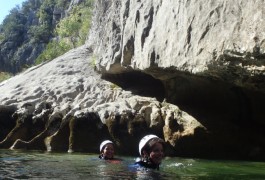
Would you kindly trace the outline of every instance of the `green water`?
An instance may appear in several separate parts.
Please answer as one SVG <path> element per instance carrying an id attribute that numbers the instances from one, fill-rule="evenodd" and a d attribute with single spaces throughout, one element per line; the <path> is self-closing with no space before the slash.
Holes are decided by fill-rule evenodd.
<path id="1" fill-rule="evenodd" d="M 193 180 L 208 180 L 212 179 L 217 180 L 265 180 L 265 162 L 226 161 L 219 161 L 196 159 L 174 158 L 165 158 L 159 171 L 155 170 L 144 171 L 133 167 L 134 157 L 120 157 L 124 161 L 107 162 L 98 159 L 96 154 L 83 154 L 75 153 L 71 154 L 65 153 L 50 153 L 34 151 L 22 151 L 0 150 L 0 179 L 75 179 L 154 179 L 170 179 Z"/>

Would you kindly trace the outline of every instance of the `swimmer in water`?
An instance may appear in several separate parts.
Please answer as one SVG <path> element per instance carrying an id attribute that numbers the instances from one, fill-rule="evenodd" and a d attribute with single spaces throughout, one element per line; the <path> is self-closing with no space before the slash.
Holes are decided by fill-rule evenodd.
<path id="1" fill-rule="evenodd" d="M 141 158 L 134 164 L 142 167 L 146 168 L 157 169 L 158 170 L 161 163 L 164 157 L 164 140 L 155 135 L 150 134 L 145 136 L 140 140 L 139 147 L 139 151 Z"/>
<path id="2" fill-rule="evenodd" d="M 113 160 L 114 158 L 114 144 L 113 142 L 109 140 L 107 140 L 103 141 L 100 145 L 100 153 L 99 158 L 105 160 Z"/>

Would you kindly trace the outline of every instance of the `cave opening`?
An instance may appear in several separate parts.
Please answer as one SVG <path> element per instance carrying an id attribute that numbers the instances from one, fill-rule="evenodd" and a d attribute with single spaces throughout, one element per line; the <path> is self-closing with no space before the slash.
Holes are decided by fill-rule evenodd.
<path id="1" fill-rule="evenodd" d="M 162 101 L 165 97 L 165 91 L 163 83 L 158 79 L 156 79 L 150 75 L 144 73 L 139 71 L 131 71 L 133 72 L 129 72 L 117 74 L 104 74 L 102 75 L 102 79 L 104 79 L 113 83 L 121 87 L 122 89 L 130 91 L 134 94 L 137 95 L 149 97 L 155 97 L 158 101 Z"/>

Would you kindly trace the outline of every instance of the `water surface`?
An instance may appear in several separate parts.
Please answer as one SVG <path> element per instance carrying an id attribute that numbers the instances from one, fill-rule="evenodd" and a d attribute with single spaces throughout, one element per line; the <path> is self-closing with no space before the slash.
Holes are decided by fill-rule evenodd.
<path id="1" fill-rule="evenodd" d="M 71 154 L 65 153 L 51 153 L 36 151 L 22 151 L 0 150 L 0 180 L 3 179 L 170 179 L 193 180 L 208 180 L 212 179 L 217 180 L 265 180 L 265 162 L 226 161 L 220 161 L 196 159 L 175 158 L 165 158 L 159 171 L 155 170 L 146 171 L 132 166 L 135 160 L 134 157 L 118 157 L 123 159 L 123 161 L 114 161 L 110 162 L 99 160 L 96 154 L 75 153 Z"/>

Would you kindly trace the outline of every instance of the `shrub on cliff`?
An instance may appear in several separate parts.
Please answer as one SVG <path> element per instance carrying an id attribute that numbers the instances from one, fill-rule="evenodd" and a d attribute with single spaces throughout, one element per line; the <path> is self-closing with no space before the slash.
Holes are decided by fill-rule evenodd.
<path id="1" fill-rule="evenodd" d="M 37 58 L 36 63 L 40 63 L 44 61 L 51 60 L 63 54 L 69 50 L 70 49 L 75 48 L 79 46 L 84 44 L 90 27 L 92 16 L 92 12 L 93 0 L 87 0 L 77 6 L 73 7 L 69 13 L 65 18 L 61 19 L 59 23 L 57 25 L 54 31 L 54 35 L 57 37 L 57 40 L 49 43 L 46 48 L 41 55 Z M 36 38 L 39 36 L 35 36 Z"/>
<path id="2" fill-rule="evenodd" d="M 89 30 L 91 22 L 91 7 L 87 7 L 83 5 L 82 6 L 78 6 L 73 8 L 69 16 L 61 20 L 57 26 L 56 30 L 55 30 L 59 37 L 61 38 L 65 38 L 69 39 L 72 44 L 73 49 L 74 48 L 85 43 L 85 40 Z"/>
<path id="3" fill-rule="evenodd" d="M 9 79 L 12 75 L 10 73 L 4 72 L 0 72 L 0 82 L 5 81 L 3 80 Z"/>
<path id="4" fill-rule="evenodd" d="M 46 25 L 42 25 L 38 26 L 32 26 L 29 31 L 30 35 L 31 33 L 32 38 L 34 41 L 35 42 L 41 42 L 48 43 L 50 39 L 51 33 L 49 27 Z"/>
<path id="5" fill-rule="evenodd" d="M 36 60 L 36 64 L 39 64 L 45 61 L 48 61 L 53 59 L 63 54 L 72 48 L 66 43 L 62 41 L 60 42 L 56 41 L 52 41 L 47 45 L 45 50 L 41 53 Z"/>

